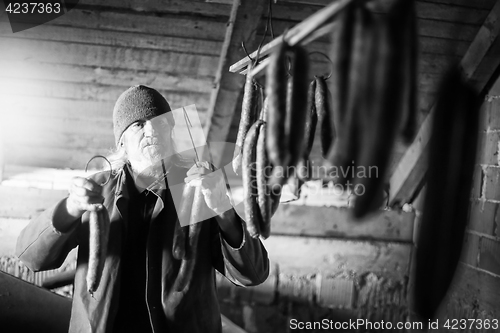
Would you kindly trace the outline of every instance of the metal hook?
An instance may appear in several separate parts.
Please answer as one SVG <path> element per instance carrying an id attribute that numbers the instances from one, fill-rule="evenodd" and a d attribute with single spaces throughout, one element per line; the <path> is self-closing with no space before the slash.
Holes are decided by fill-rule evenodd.
<path id="1" fill-rule="evenodd" d="M 104 156 L 100 155 L 95 155 L 88 161 L 85 167 L 85 172 L 87 172 L 88 166 L 92 160 L 93 160 L 96 158 L 102 158 L 109 164 L 110 168 L 110 173 L 107 180 L 102 184 L 100 185 L 102 186 L 106 185 L 110 180 L 111 179 L 112 169 L 112 165 L 110 161 Z"/>
<path id="2" fill-rule="evenodd" d="M 241 45 L 245 53 L 252 63 L 254 62 L 254 60 L 250 55 L 247 50 L 245 46 L 244 41 L 243 42 L 242 40 Z"/>
<path id="3" fill-rule="evenodd" d="M 319 51 L 312 51 L 314 52 L 310 52 L 309 55 L 310 56 L 313 54 L 317 54 L 321 55 L 327 59 L 330 64 L 331 69 L 328 75 L 316 76 L 315 74 L 315 77 L 322 77 L 325 81 L 329 79 L 332 75 L 333 71 L 333 63 L 329 57 L 326 54 Z"/>

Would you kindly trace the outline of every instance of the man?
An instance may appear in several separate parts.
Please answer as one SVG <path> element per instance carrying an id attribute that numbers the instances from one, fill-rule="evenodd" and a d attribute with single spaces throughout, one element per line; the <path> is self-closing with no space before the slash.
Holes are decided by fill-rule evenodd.
<path id="1" fill-rule="evenodd" d="M 243 223 L 230 204 L 223 179 L 216 173 L 210 171 L 208 163 L 201 163 L 188 170 L 181 167 L 171 139 L 173 119 L 170 107 L 165 99 L 155 90 L 141 85 L 129 88 L 117 100 L 113 114 L 114 133 L 118 154 L 123 162 L 115 173 L 101 172 L 89 178 L 74 178 L 67 197 L 32 220 L 19 236 L 17 250 L 19 258 L 34 271 L 53 269 L 61 265 L 71 248 L 79 245 L 70 328 L 70 332 L 173 332 L 178 333 L 221 332 L 220 312 L 216 294 L 215 268 L 235 284 L 249 286 L 262 283 L 269 275 L 269 263 L 266 250 L 259 240 L 250 237 Z M 200 236 L 192 257 L 194 268 L 191 278 L 184 282 L 180 291 L 173 287 L 181 277 L 179 271 L 183 261 L 175 259 L 172 253 L 173 233 L 178 219 L 170 182 L 179 178 L 187 182 L 187 186 L 200 186 L 206 204 L 213 212 L 212 217 L 200 223 Z M 107 208 L 110 218 L 110 232 L 104 269 L 98 290 L 92 295 L 87 291 L 86 280 L 89 247 L 88 210 L 100 209 L 100 204 Z M 168 181 L 163 187 L 153 185 L 163 178 L 166 173 Z M 110 182 L 102 185 L 110 175 Z"/>

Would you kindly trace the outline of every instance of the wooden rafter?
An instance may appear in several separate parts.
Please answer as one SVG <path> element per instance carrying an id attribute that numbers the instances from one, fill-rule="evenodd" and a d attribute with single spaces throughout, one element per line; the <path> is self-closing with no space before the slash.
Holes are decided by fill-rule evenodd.
<path id="1" fill-rule="evenodd" d="M 302 44 L 307 44 L 331 31 L 331 23 L 327 24 L 334 16 L 345 8 L 353 0 L 340 0 L 334 2 L 310 16 L 292 28 L 283 35 L 276 38 L 272 41 L 262 47 L 259 54 L 262 57 L 268 55 L 286 39 L 287 43 L 291 45 Z M 246 68 L 249 63 L 249 59 L 243 57 L 242 59 L 230 66 L 230 72 L 238 72 L 241 74 L 246 74 Z M 264 59 L 253 69 L 251 74 L 252 76 L 256 75 L 264 69 L 268 63 L 267 59 Z M 250 57 L 255 57 L 258 52 L 253 52 Z"/>
<path id="2" fill-rule="evenodd" d="M 432 107 L 429 114 L 422 124 L 416 138 L 401 159 L 390 179 L 390 195 L 389 199 L 390 205 L 403 204 L 410 201 L 422 184 L 427 168 L 428 149 L 431 132 L 432 121 L 434 113 L 434 109 Z M 487 74 L 482 71 L 478 71 L 485 57 L 495 43 L 500 43 L 497 38 L 500 31 L 500 0 L 493 7 L 462 59 L 460 65 L 466 78 L 473 83 L 478 90 L 482 90 L 485 86 L 495 70 L 500 63 L 500 58 L 488 63 L 490 68 Z"/>
<path id="3" fill-rule="evenodd" d="M 205 131 L 208 142 L 225 142 L 229 132 L 233 115 L 237 109 L 237 101 L 245 80 L 241 75 L 235 74 L 228 71 L 229 65 L 242 58 L 245 54 L 240 43 L 244 42 L 247 48 L 255 47 L 255 38 L 257 27 L 263 12 L 265 0 L 254 1 L 250 0 L 234 0 L 220 56 L 218 68 L 213 88 L 205 126 Z M 224 145 L 217 145 L 218 149 L 211 149 L 214 164 L 218 165 L 221 160 L 224 147 Z"/>

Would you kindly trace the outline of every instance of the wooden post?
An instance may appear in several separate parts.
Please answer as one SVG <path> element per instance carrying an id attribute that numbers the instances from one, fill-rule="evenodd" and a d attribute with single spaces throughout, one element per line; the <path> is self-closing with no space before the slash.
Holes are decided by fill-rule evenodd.
<path id="1" fill-rule="evenodd" d="M 427 157 L 428 145 L 431 134 L 431 126 L 434 113 L 433 107 L 429 114 L 422 124 L 416 138 L 403 156 L 390 179 L 390 194 L 389 201 L 390 205 L 402 205 L 412 199 L 416 191 L 420 188 L 427 169 L 427 165 L 426 161 Z M 496 68 L 500 63 L 500 57 L 496 57 L 494 64 L 490 63 L 491 68 L 489 74 L 479 74 L 478 70 L 485 57 L 494 44 L 499 44 L 500 42 L 497 37 L 500 31 L 500 1 L 497 1 L 474 39 L 468 49 L 461 61 L 460 66 L 466 78 L 472 82 L 478 90 L 482 90 L 485 86 Z"/>
<path id="2" fill-rule="evenodd" d="M 263 13 L 264 5 L 264 0 L 255 1 L 249 0 L 234 0 L 220 56 L 218 68 L 211 96 L 210 106 L 207 112 L 207 119 L 204 127 L 206 136 L 208 142 L 226 142 L 234 113 L 238 108 L 237 101 L 245 80 L 243 76 L 229 72 L 229 65 L 242 58 L 245 54 L 240 44 L 244 42 L 247 48 L 251 49 L 256 46 L 255 39 L 257 26 Z M 225 145 L 212 145 L 215 149 L 211 149 L 214 165 L 219 165 L 221 160 Z"/>

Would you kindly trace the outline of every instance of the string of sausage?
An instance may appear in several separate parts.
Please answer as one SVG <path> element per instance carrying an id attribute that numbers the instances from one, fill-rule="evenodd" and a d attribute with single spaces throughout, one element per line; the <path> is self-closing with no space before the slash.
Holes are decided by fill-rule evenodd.
<path id="1" fill-rule="evenodd" d="M 406 43 L 405 39 L 406 35 L 402 28 L 409 28 L 403 20 L 410 15 L 412 1 L 404 0 L 398 0 L 385 19 L 370 18 L 374 23 L 374 29 L 367 28 L 366 34 L 375 34 L 370 39 L 372 43 L 373 57 L 368 49 L 368 59 L 365 60 L 365 66 L 369 66 L 370 71 L 367 75 L 368 86 L 363 91 L 363 104 L 359 110 L 362 127 L 361 147 L 357 162 L 358 170 L 364 170 L 366 174 L 355 179 L 354 189 L 356 197 L 353 213 L 354 218 L 361 218 L 381 206 L 384 193 L 385 179 L 397 133 L 400 129 L 402 117 L 402 106 L 405 106 L 408 121 L 409 101 L 403 97 L 405 93 L 410 94 L 410 87 L 404 87 L 409 82 L 402 68 L 409 66 L 409 60 L 404 50 Z M 374 15 L 366 10 L 368 19 Z"/>
<path id="2" fill-rule="evenodd" d="M 232 162 L 233 170 L 236 174 L 240 173 L 242 157 L 243 144 L 248 131 L 252 124 L 256 121 L 258 112 L 257 104 L 260 97 L 258 93 L 260 90 L 256 89 L 253 77 L 247 74 L 244 89 L 241 116 L 235 146 L 234 156 Z M 248 66 L 248 72 L 250 72 L 252 68 L 252 62 Z"/>
<path id="3" fill-rule="evenodd" d="M 318 116 L 316 110 L 315 98 L 316 86 L 316 80 L 312 80 L 309 86 L 307 97 L 307 117 L 305 125 L 304 140 L 304 147 L 302 157 L 297 167 L 297 174 L 299 178 L 304 180 L 308 180 L 312 178 L 312 166 L 309 160 L 309 156 L 313 146 L 317 122 L 318 122 Z"/>
<path id="4" fill-rule="evenodd" d="M 197 247 L 199 238 L 203 225 L 200 219 L 202 215 L 201 212 L 205 210 L 206 205 L 204 197 L 201 191 L 201 186 L 194 187 L 194 195 L 192 203 L 192 208 L 190 218 L 190 223 L 188 227 L 189 230 L 188 235 L 188 250 L 185 257 L 181 262 L 178 275 L 174 283 L 173 289 L 178 292 L 185 290 L 192 278 L 196 263 Z"/>
<path id="5" fill-rule="evenodd" d="M 244 195 L 244 207 L 246 227 L 251 237 L 257 238 L 261 233 L 260 227 L 263 223 L 261 221 L 261 213 L 257 202 L 258 192 L 257 176 L 256 151 L 258 137 L 264 122 L 263 120 L 259 119 L 251 126 L 248 132 L 243 145 L 242 176 Z"/>
<path id="6" fill-rule="evenodd" d="M 180 207 L 178 214 L 178 218 L 175 224 L 172 253 L 175 259 L 179 260 L 186 259 L 188 251 L 186 241 L 188 237 L 189 231 L 189 226 L 191 218 L 191 214 L 193 206 L 193 202 L 195 195 L 195 187 L 184 185 Z"/>
<path id="7" fill-rule="evenodd" d="M 275 52 L 271 56 L 267 76 L 266 92 L 269 100 L 269 110 L 267 120 L 267 140 L 266 147 L 270 161 L 273 167 L 272 174 L 269 180 L 269 185 L 272 191 L 278 191 L 288 178 L 288 166 L 296 166 L 302 156 L 306 116 L 307 96 L 308 56 L 306 50 L 299 46 L 290 47 L 286 42 L 282 42 Z M 291 76 L 287 78 L 286 67 L 287 56 L 290 57 Z"/>
<path id="8" fill-rule="evenodd" d="M 337 136 L 335 142 L 331 146 L 326 159 L 326 163 L 335 171 L 336 168 L 342 171 L 346 169 L 353 159 L 353 155 L 357 147 L 357 135 L 358 133 L 353 104 L 358 96 L 356 96 L 357 87 L 355 87 L 351 79 L 356 72 L 364 54 L 362 49 L 363 45 L 359 39 L 361 36 L 359 31 L 360 27 L 355 17 L 356 5 L 352 3 L 343 10 L 339 15 L 338 20 L 339 20 L 338 29 L 334 30 L 333 42 L 330 54 L 332 61 L 332 111 L 333 115 L 330 120 L 333 121 Z M 349 175 L 344 176 L 343 172 L 333 174 L 333 177 L 338 177 L 335 181 L 340 184 L 345 184 L 349 179 Z"/>

